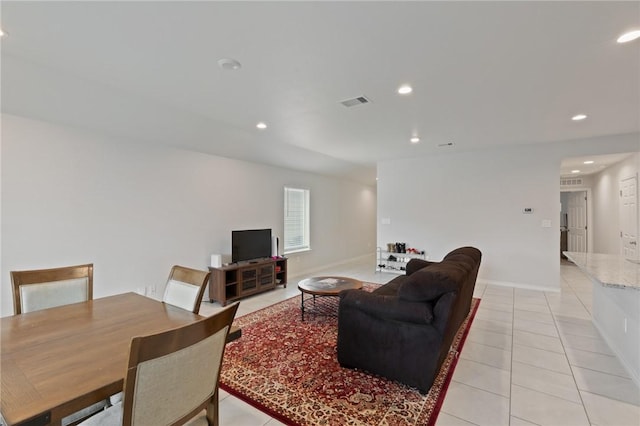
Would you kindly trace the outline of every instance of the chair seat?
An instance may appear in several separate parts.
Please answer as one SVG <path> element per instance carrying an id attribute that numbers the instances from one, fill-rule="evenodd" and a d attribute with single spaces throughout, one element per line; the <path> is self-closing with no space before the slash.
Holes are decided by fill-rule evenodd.
<path id="1" fill-rule="evenodd" d="M 123 398 L 123 392 L 119 392 L 119 393 L 113 395 L 109 397 L 110 406 L 111 405 L 115 405 L 121 402 Z"/>
<path id="2" fill-rule="evenodd" d="M 72 424 L 77 421 L 88 417 L 96 413 L 104 411 L 109 405 L 107 400 L 103 400 L 90 406 L 80 410 L 62 419 L 61 424 L 65 426 Z"/>
<path id="3" fill-rule="evenodd" d="M 112 406 L 80 423 L 79 425 L 88 426 L 122 426 L 122 421 L 123 415 L 122 402 Z"/>
<path id="4" fill-rule="evenodd" d="M 122 403 L 120 402 L 116 404 L 82 422 L 77 426 L 122 426 L 123 410 Z M 204 410 L 196 416 L 188 421 L 184 426 L 209 426 L 206 416 L 206 410 Z"/>

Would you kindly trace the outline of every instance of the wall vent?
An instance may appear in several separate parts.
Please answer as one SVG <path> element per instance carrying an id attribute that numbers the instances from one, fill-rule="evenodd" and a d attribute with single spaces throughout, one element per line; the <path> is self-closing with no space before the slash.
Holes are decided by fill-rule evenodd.
<path id="1" fill-rule="evenodd" d="M 579 186 L 583 185 L 583 179 L 581 178 L 572 178 L 568 179 L 561 179 L 560 182 L 561 186 Z"/>
<path id="2" fill-rule="evenodd" d="M 359 96 L 357 97 L 340 101 L 341 104 L 346 107 L 352 107 L 364 104 L 371 103 L 371 100 L 364 96 Z"/>

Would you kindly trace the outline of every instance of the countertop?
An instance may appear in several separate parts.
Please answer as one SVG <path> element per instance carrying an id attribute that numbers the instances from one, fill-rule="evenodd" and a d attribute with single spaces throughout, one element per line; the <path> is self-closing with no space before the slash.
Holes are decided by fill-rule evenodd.
<path id="1" fill-rule="evenodd" d="M 635 263 L 625 259 L 622 255 L 592 253 L 568 252 L 563 253 L 584 272 L 605 286 L 632 289 L 640 291 L 640 264 Z"/>

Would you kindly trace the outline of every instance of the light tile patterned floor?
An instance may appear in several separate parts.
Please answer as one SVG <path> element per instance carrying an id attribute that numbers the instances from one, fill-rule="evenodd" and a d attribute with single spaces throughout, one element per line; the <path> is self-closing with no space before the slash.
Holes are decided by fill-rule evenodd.
<path id="1" fill-rule="evenodd" d="M 482 301 L 462 353 L 437 422 L 437 426 L 458 425 L 561 425 L 640 426 L 640 390 L 631 379 L 591 322 L 592 283 L 576 266 L 563 263 L 561 267 L 561 292 L 553 293 L 477 284 L 475 293 Z M 282 424 L 225 392 L 221 392 L 220 421 L 224 426 L 275 425 Z M 396 275 L 374 272 L 374 259 L 320 270 L 314 275 L 337 275 L 348 276 L 371 282 L 386 283 Z M 288 286 L 242 300 L 238 312 L 238 317 L 299 294 L 296 283 L 303 277 L 290 277 Z M 220 305 L 204 302 L 200 314 L 209 315 L 220 309 Z"/>

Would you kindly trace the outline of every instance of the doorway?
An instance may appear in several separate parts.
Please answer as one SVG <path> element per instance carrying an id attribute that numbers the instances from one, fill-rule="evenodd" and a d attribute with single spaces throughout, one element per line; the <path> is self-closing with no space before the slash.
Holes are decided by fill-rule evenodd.
<path id="1" fill-rule="evenodd" d="M 590 246 L 589 229 L 588 223 L 589 219 L 589 204 L 590 198 L 589 190 L 581 190 L 561 191 L 561 251 L 580 252 L 588 252 Z"/>

